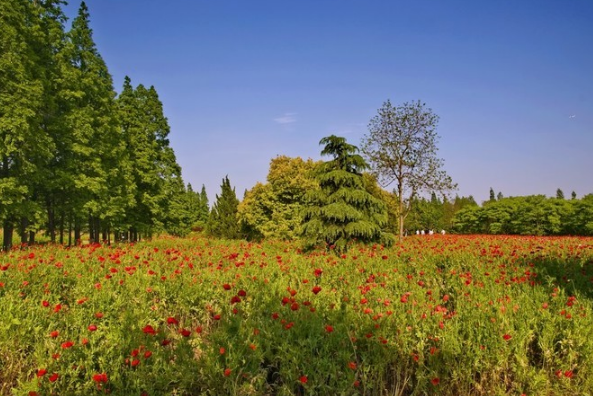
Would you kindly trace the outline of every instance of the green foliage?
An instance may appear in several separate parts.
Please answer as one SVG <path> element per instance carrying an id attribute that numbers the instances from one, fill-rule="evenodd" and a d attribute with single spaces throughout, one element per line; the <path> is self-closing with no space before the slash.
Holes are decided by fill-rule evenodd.
<path id="1" fill-rule="evenodd" d="M 55 243 L 58 230 L 62 244 L 65 229 L 73 229 L 77 240 L 87 220 L 90 239 L 95 242 L 111 231 L 130 229 L 134 235 L 166 229 L 179 234 L 188 227 L 181 172 L 167 138 L 169 127 L 155 89 L 141 86 L 134 89 L 126 78 L 123 92 L 117 100 L 109 71 L 94 43 L 88 8 L 83 1 L 68 33 L 64 27 L 66 18 L 61 9 L 62 0 L 20 1 L 7 0 L 0 2 L 0 174 L 0 220 L 5 230 L 4 247 L 12 245 L 12 230 L 19 230 L 22 242 L 34 242 L 35 232 L 43 227 L 51 241 Z"/>
<path id="2" fill-rule="evenodd" d="M 258 183 L 250 190 L 246 194 L 238 209 L 238 218 L 247 237 L 251 239 L 276 239 L 291 240 L 297 237 L 300 226 L 301 214 L 305 206 L 304 198 L 307 192 L 320 188 L 314 176 L 314 172 L 319 163 L 311 160 L 304 161 L 300 157 L 292 158 L 285 156 L 279 156 L 271 160 L 266 184 Z"/>
<path id="3" fill-rule="evenodd" d="M 43 66 L 38 52 L 43 42 L 43 36 L 38 30 L 41 10 L 31 2 L 7 0 L 0 2 L 0 190 L 2 194 L 0 201 L 0 221 L 3 225 L 5 237 L 3 243 L 3 248 L 9 248 L 12 243 L 12 229 L 16 220 L 27 211 L 27 199 L 31 194 L 34 183 L 38 180 L 35 176 L 39 168 L 43 166 L 51 155 L 51 147 L 46 136 L 40 128 L 42 101 L 44 87 L 43 74 Z"/>
<path id="4" fill-rule="evenodd" d="M 369 123 L 369 133 L 362 139 L 362 151 L 372 168 L 372 172 L 383 186 L 395 183 L 395 193 L 398 198 L 399 234 L 400 240 L 404 233 L 404 222 L 411 209 L 413 199 L 423 192 L 430 192 L 444 193 L 457 188 L 451 179 L 443 169 L 444 161 L 437 157 L 437 138 L 436 128 L 439 118 L 421 102 L 405 103 L 398 107 L 393 107 L 388 99 Z"/>
<path id="5" fill-rule="evenodd" d="M 591 220 L 593 216 L 593 199 L 591 195 L 587 195 L 580 200 L 575 199 L 568 200 L 556 198 L 547 198 L 542 195 L 504 198 L 493 202 L 487 200 L 482 207 L 474 205 L 463 208 L 454 215 L 454 227 L 456 232 L 468 234 L 473 233 L 523 235 L 593 235 L 593 229 Z"/>
<path id="6" fill-rule="evenodd" d="M 324 145 L 322 155 L 330 155 L 334 158 L 320 165 L 316 175 L 320 189 L 309 191 L 305 197 L 307 205 L 303 213 L 302 233 L 307 248 L 320 245 L 341 252 L 346 251 L 350 243 L 354 240 L 365 242 L 380 242 L 388 244 L 392 241 L 388 234 L 382 232 L 382 226 L 386 224 L 388 217 L 386 208 L 384 203 L 365 190 L 362 173 L 367 167 L 366 163 L 360 155 L 356 154 L 358 150 L 356 146 L 348 144 L 344 138 L 333 135 L 322 139 L 319 144 Z"/>
<path id="7" fill-rule="evenodd" d="M 219 238 L 234 239 L 238 239 L 242 237 L 237 216 L 239 201 L 236 196 L 235 189 L 231 187 L 228 176 L 225 176 L 221 185 L 221 195 L 216 195 L 216 200 L 210 213 L 207 228 L 208 234 Z"/>

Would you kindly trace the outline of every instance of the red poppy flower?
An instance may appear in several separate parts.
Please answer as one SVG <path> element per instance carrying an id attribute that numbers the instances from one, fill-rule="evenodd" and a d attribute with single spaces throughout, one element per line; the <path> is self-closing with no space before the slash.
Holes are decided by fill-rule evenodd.
<path id="1" fill-rule="evenodd" d="M 59 333 L 58 331 L 53 331 L 50 333 L 50 337 L 53 338 L 54 338 L 58 337 Z"/>
<path id="2" fill-rule="evenodd" d="M 147 359 L 151 357 L 152 356 L 152 352 L 150 351 L 146 351 L 144 354 L 144 358 Z"/>
<path id="3" fill-rule="evenodd" d="M 358 365 L 354 362 L 349 362 L 348 365 L 349 368 L 353 370 L 356 370 L 357 366 Z"/>
<path id="4" fill-rule="evenodd" d="M 179 331 L 182 336 L 185 337 L 189 337 L 191 335 L 191 331 L 186 329 L 182 329 Z"/>
<path id="5" fill-rule="evenodd" d="M 431 382 L 434 386 L 436 386 L 440 383 L 440 379 L 437 377 L 436 377 L 432 379 Z"/>
<path id="6" fill-rule="evenodd" d="M 104 314 L 101 312 L 97 312 L 96 314 L 95 312 L 95 317 L 99 319 L 103 318 Z"/>
<path id="7" fill-rule="evenodd" d="M 44 300 L 43 302 L 42 300 L 42 306 L 44 307 L 48 307 L 50 305 L 48 301 Z"/>
<path id="8" fill-rule="evenodd" d="M 224 376 L 227 377 L 231 375 L 232 371 L 230 368 L 226 368 L 224 371 Z"/>
<path id="9" fill-rule="evenodd" d="M 140 360 L 139 359 L 135 359 L 131 362 L 131 366 L 134 367 L 138 366 L 140 364 Z"/>
<path id="10" fill-rule="evenodd" d="M 67 349 L 73 346 L 75 344 L 71 341 L 67 341 L 63 343 L 62 342 L 61 347 L 63 349 Z"/>
<path id="11" fill-rule="evenodd" d="M 92 332 L 96 331 L 97 330 L 97 326 L 93 324 L 92 324 L 88 326 L 88 330 Z"/>
<path id="12" fill-rule="evenodd" d="M 307 376 L 304 375 L 299 378 L 301 379 L 299 379 L 302 384 L 306 384 L 308 380 Z"/>
<path id="13" fill-rule="evenodd" d="M 172 325 L 177 325 L 179 323 L 178 320 L 173 317 L 168 317 L 167 320 L 167 324 Z"/>
<path id="14" fill-rule="evenodd" d="M 108 382 L 108 378 L 106 373 L 101 373 L 99 374 L 94 374 L 92 378 L 94 379 L 92 380 L 98 383 L 106 383 Z"/>
<path id="15" fill-rule="evenodd" d="M 238 295 L 242 297 L 245 297 L 246 295 L 246 291 L 241 289 L 240 291 L 239 289 Z"/>
<path id="16" fill-rule="evenodd" d="M 330 325 L 326 325 L 325 327 L 325 331 L 328 333 L 332 333 L 334 330 L 334 328 Z"/>
<path id="17" fill-rule="evenodd" d="M 53 382 L 57 381 L 58 377 L 59 379 L 59 374 L 55 373 L 54 373 L 49 377 L 49 381 L 53 383 Z"/>
<path id="18" fill-rule="evenodd" d="M 38 369 L 37 374 L 36 372 L 37 377 L 41 377 L 45 375 L 47 373 L 47 369 L 43 368 L 42 369 Z"/>
<path id="19" fill-rule="evenodd" d="M 223 284 L 224 291 L 225 290 L 230 290 L 231 288 L 232 287 L 228 284 L 227 283 Z"/>
<path id="20" fill-rule="evenodd" d="M 316 295 L 322 290 L 321 287 L 320 287 L 316 285 L 312 288 L 312 292 Z"/>
<path id="21" fill-rule="evenodd" d="M 295 311 L 299 309 L 299 304 L 295 302 L 296 303 L 292 303 L 290 309 L 291 307 L 291 310 Z"/>
<path id="22" fill-rule="evenodd" d="M 504 340 L 507 341 L 511 339 L 513 337 L 509 334 L 504 334 L 503 337 Z"/>
<path id="23" fill-rule="evenodd" d="M 156 335 L 156 330 L 150 325 L 146 325 L 143 329 L 142 331 L 146 334 Z"/>

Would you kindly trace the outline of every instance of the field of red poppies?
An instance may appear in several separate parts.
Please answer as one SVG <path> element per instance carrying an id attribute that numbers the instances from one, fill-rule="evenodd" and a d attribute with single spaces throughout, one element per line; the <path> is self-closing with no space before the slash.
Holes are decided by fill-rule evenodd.
<path id="1" fill-rule="evenodd" d="M 328 395 L 589 395 L 593 387 L 593 238 L 414 236 L 388 250 L 378 246 L 353 246 L 345 256 L 323 251 L 303 254 L 296 245 L 282 242 L 249 243 L 202 238 L 182 239 L 163 238 L 135 245 L 91 246 L 68 248 L 45 245 L 0 255 L 0 395 Z"/>

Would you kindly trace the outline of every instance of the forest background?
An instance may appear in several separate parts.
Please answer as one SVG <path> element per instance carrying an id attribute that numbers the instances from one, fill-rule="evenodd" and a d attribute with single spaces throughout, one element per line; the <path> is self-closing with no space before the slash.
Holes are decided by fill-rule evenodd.
<path id="1" fill-rule="evenodd" d="M 198 191 L 183 181 L 180 168 L 168 138 L 170 128 L 156 89 L 139 84 L 135 87 L 127 76 L 119 93 L 115 91 L 111 75 L 93 40 L 88 9 L 83 1 L 68 31 L 65 26 L 66 18 L 58 1 L 35 2 L 8 0 L 1 2 L 0 103 L 0 219 L 2 223 L 3 249 L 13 247 L 15 235 L 24 244 L 33 244 L 41 239 L 70 245 L 87 238 L 91 242 L 122 240 L 134 241 L 162 232 L 183 236 L 192 231 L 203 231 L 217 237 L 256 239 L 293 239 L 302 236 L 303 214 L 311 205 L 310 192 L 320 188 L 319 173 L 328 169 L 324 162 L 280 155 L 272 159 L 266 182 L 256 184 L 239 199 L 228 177 L 222 180 L 220 193 L 210 200 L 204 186 Z M 404 230 L 406 234 L 432 230 L 439 232 L 538 235 L 593 235 L 593 194 L 578 196 L 573 190 L 568 197 L 559 188 L 553 198 L 544 195 L 508 197 L 491 189 L 489 200 L 478 204 L 472 196 L 456 196 L 453 191 L 425 191 L 408 199 Z M 382 202 L 388 220 L 381 222 L 382 233 L 397 234 L 401 209 L 396 205 L 398 194 L 381 186 L 372 172 L 366 173 L 362 169 L 354 172 L 361 177 L 363 190 Z"/>

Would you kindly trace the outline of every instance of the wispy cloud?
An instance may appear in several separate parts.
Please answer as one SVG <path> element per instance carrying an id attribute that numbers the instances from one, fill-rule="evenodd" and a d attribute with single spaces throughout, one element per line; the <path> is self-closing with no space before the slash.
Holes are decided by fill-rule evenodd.
<path id="1" fill-rule="evenodd" d="M 274 121 L 278 123 L 279 124 L 289 124 L 294 123 L 297 121 L 295 116 L 296 116 L 297 113 L 285 113 L 284 115 L 280 117 L 274 118 Z"/>

